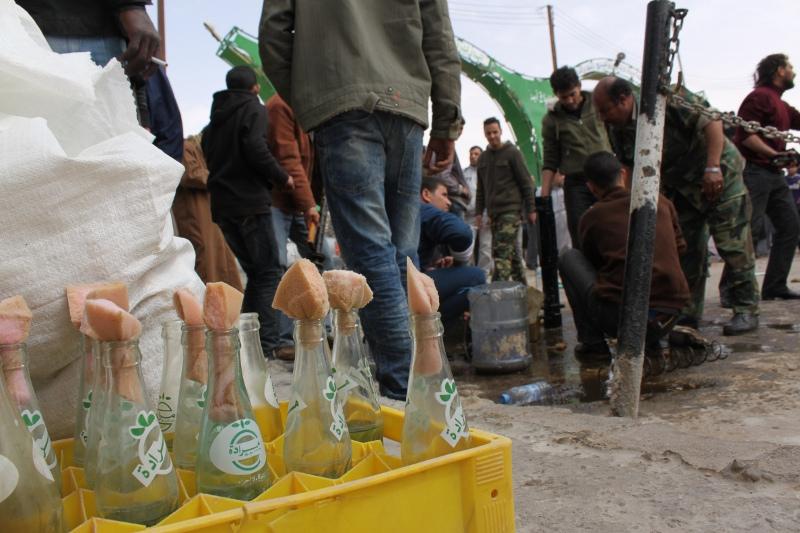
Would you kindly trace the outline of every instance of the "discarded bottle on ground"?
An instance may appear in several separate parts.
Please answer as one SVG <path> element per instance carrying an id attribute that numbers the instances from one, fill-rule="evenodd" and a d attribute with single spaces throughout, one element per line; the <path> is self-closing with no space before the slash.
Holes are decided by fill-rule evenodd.
<path id="1" fill-rule="evenodd" d="M 546 403 L 550 397 L 552 392 L 552 386 L 545 381 L 539 381 L 521 386 L 514 387 L 502 393 L 499 398 L 499 403 L 510 405 L 529 405 L 537 403 Z"/>
<path id="2" fill-rule="evenodd" d="M 552 385 L 542 380 L 530 384 L 514 387 L 502 393 L 497 401 L 501 404 L 514 405 L 560 405 L 578 403 L 586 397 L 586 392 L 581 385 L 568 385 L 564 384 Z"/>
<path id="3" fill-rule="evenodd" d="M 199 492 L 241 500 L 252 500 L 270 486 L 270 475 L 265 448 L 259 427 L 254 418 L 241 373 L 239 330 L 232 328 L 226 331 L 209 330 L 206 335 L 206 350 L 209 356 L 209 381 L 200 434 L 196 468 L 197 488 Z"/>
<path id="4" fill-rule="evenodd" d="M 178 504 L 178 491 L 177 476 L 155 413 L 144 389 L 140 365 L 141 357 L 138 339 L 101 342 L 103 364 L 107 372 L 104 409 L 101 416 L 100 437 L 97 453 L 97 469 L 94 489 L 98 514 L 104 518 L 147 525 L 153 525 L 175 510 Z"/>

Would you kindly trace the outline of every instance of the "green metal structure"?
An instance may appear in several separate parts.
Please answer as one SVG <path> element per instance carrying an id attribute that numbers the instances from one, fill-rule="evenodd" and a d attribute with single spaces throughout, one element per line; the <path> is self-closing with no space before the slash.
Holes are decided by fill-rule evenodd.
<path id="1" fill-rule="evenodd" d="M 502 111 L 504 117 L 511 127 L 515 140 L 525 159 L 531 174 L 538 179 L 540 175 L 542 147 L 539 135 L 542 120 L 553 97 L 548 78 L 536 78 L 519 73 L 501 64 L 482 50 L 457 36 L 456 43 L 462 63 L 462 70 L 465 75 L 483 88 Z M 262 71 L 259 55 L 257 38 L 234 26 L 222 40 L 216 54 L 230 65 L 248 65 L 255 68 L 261 87 L 261 97 L 265 101 L 275 93 L 274 88 Z M 621 62 L 603 58 L 584 61 L 575 67 L 581 77 L 585 79 L 597 79 L 612 74 L 625 78 L 638 85 L 639 75 L 635 68 Z"/>

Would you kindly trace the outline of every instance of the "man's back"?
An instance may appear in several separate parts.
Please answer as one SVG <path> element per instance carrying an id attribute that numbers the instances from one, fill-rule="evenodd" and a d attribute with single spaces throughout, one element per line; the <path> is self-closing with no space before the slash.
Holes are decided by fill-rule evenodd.
<path id="1" fill-rule="evenodd" d="M 584 215 L 580 222 L 581 250 L 598 272 L 594 290 L 598 297 L 617 303 L 621 301 L 625 259 L 627 254 L 627 236 L 630 200 L 630 192 L 619 186 L 607 191 Z M 660 196 L 658 206 L 650 301 L 651 308 L 680 310 L 688 300 L 689 294 L 688 284 L 682 272 L 679 257 L 685 247 L 674 206 L 667 198 Z"/>
<path id="2" fill-rule="evenodd" d="M 235 89 L 217 92 L 214 96 L 210 123 L 203 132 L 202 146 L 209 169 L 208 189 L 211 195 L 211 208 L 214 219 L 225 216 L 244 216 L 268 212 L 271 203 L 269 190 L 272 185 L 272 180 L 285 181 L 285 175 L 268 152 L 266 135 L 267 125 L 266 111 L 259 102 L 257 96 L 246 90 Z"/>
<path id="3" fill-rule="evenodd" d="M 392 2 L 353 0 L 308 0 L 301 2 L 265 2 L 259 35 L 260 51 L 265 70 L 281 96 L 290 104 L 304 130 L 310 131 L 329 119 L 347 110 L 384 111 L 405 116 L 426 127 L 428 98 L 434 101 L 434 130 L 446 131 L 457 118 L 460 95 L 460 69 L 445 0 L 427 0 L 411 2 Z M 292 53 L 285 53 L 288 45 Z"/>
<path id="4" fill-rule="evenodd" d="M 420 220 L 421 228 L 418 252 L 420 265 L 424 269 L 434 266 L 434 261 L 442 255 L 437 253 L 438 247 L 445 246 L 454 252 L 462 252 L 469 249 L 473 238 L 471 227 L 457 216 L 451 213 L 443 211 L 430 204 L 423 203 L 420 208 Z"/>

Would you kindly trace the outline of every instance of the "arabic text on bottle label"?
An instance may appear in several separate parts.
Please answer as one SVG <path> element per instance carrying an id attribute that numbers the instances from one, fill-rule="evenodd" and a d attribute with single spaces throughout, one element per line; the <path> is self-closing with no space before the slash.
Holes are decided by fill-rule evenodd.
<path id="1" fill-rule="evenodd" d="M 266 454 L 259 428 L 254 420 L 246 418 L 238 420 L 227 425 L 215 436 L 210 448 L 209 453 L 212 464 L 221 471 L 228 474 L 242 476 L 249 475 L 258 471 L 266 464 Z"/>
<path id="2" fill-rule="evenodd" d="M 445 426 L 440 435 L 451 447 L 455 447 L 461 438 L 466 439 L 469 435 L 469 431 L 466 420 L 460 401 L 454 380 L 447 378 L 442 381 L 440 391 L 436 393 L 436 400 L 445 407 Z"/>

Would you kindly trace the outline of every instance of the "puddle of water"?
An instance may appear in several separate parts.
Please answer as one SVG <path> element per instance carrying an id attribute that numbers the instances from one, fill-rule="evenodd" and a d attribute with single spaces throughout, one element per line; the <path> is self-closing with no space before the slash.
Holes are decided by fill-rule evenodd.
<path id="1" fill-rule="evenodd" d="M 777 330 L 793 332 L 800 332 L 800 324 L 767 324 L 766 327 Z"/>
<path id="2" fill-rule="evenodd" d="M 728 353 L 751 353 L 755 352 L 760 353 L 768 353 L 772 351 L 772 347 L 768 345 L 764 345 L 756 343 L 726 343 L 722 345 L 722 349 Z"/>

